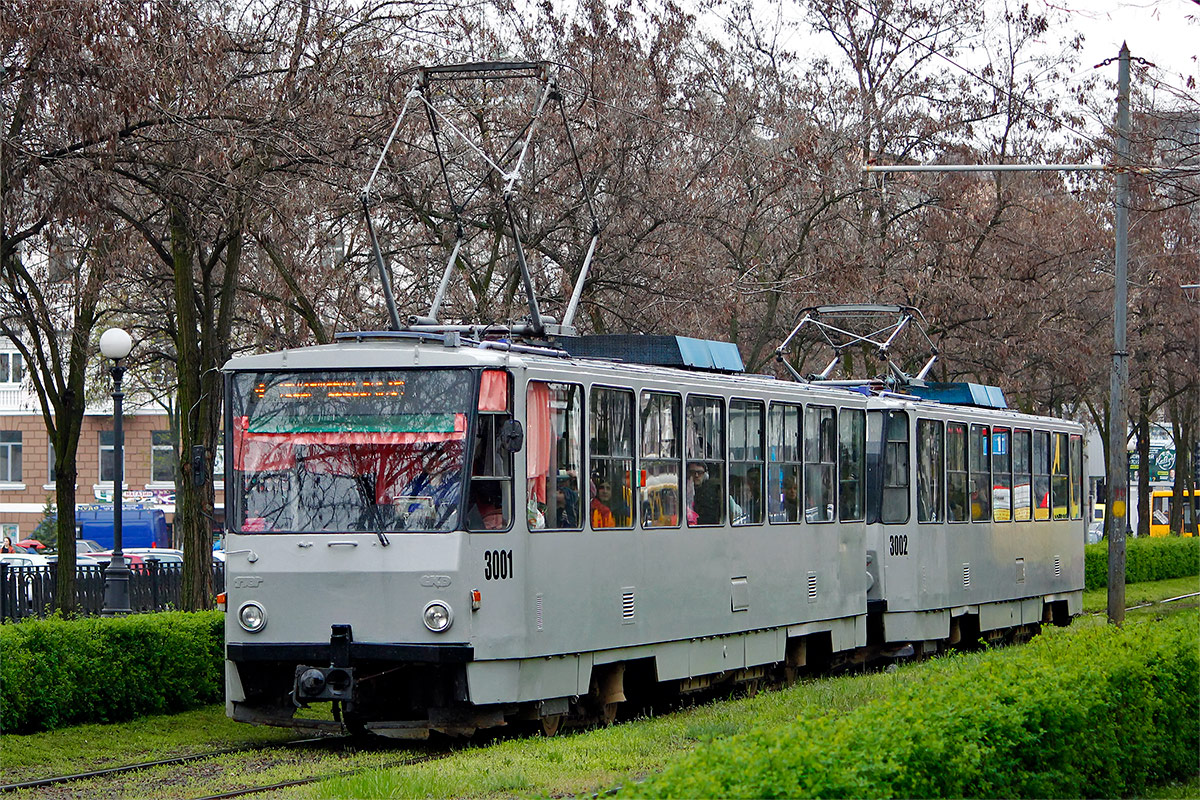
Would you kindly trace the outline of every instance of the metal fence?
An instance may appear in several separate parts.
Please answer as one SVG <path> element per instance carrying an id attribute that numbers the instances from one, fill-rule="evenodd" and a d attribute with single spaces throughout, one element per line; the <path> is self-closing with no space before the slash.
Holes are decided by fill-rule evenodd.
<path id="1" fill-rule="evenodd" d="M 55 608 L 56 566 L 18 566 L 0 562 L 0 621 L 46 616 Z M 131 610 L 135 613 L 180 609 L 182 586 L 182 563 L 161 563 L 151 560 L 130 570 L 129 580 L 129 600 Z M 76 567 L 76 610 L 80 615 L 97 615 L 101 613 L 104 603 L 104 566 L 87 565 Z M 224 565 L 216 562 L 212 566 L 213 593 L 223 592 L 225 580 Z"/>

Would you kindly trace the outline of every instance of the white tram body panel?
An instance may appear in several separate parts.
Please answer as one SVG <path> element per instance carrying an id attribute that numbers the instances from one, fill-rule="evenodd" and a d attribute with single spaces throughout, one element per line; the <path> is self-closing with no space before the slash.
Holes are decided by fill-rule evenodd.
<path id="1" fill-rule="evenodd" d="M 887 415 L 902 415 L 911 462 L 921 420 L 1074 435 L 1079 427 L 1062 421 L 775 380 L 569 357 L 546 349 L 476 345 L 456 336 L 361 336 L 361 340 L 232 359 L 227 372 L 227 709 L 236 720 L 308 728 L 352 723 L 394 736 L 457 731 L 588 710 L 599 715 L 635 688 L 633 676 L 685 690 L 728 676 L 753 681 L 769 668 L 802 666 L 814 652 L 831 655 L 955 637 L 955 619 L 970 618 L 981 632 L 1041 624 L 1053 602 L 1061 615 L 1078 614 L 1083 580 L 1083 518 L 1004 521 L 946 521 L 917 522 L 918 504 L 927 502 L 913 468 L 905 490 L 909 519 L 885 521 L 872 509 L 873 481 L 899 504 Z M 785 468 L 808 475 L 819 500 L 791 499 L 780 452 L 795 450 Z M 603 521 L 620 500 L 585 511 L 611 477 L 627 507 L 614 525 Z M 721 492 L 720 507 L 707 525 L 692 510 L 708 480 Z M 810 463 L 799 438 L 806 413 L 822 430 Z M 676 426 L 648 443 L 651 414 Z M 307 708 L 331 702 L 335 721 L 312 718 Z M 555 439 L 546 419 L 567 419 L 574 428 Z M 629 442 L 595 427 L 628 423 Z"/>

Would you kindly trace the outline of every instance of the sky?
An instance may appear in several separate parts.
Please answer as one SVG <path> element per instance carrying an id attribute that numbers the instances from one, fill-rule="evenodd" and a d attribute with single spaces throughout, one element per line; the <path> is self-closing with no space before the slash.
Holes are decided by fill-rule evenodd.
<path id="1" fill-rule="evenodd" d="M 1066 11 L 1074 22 L 1074 28 L 1086 36 L 1080 62 L 1088 67 L 1118 54 L 1122 41 L 1127 42 L 1132 56 L 1144 58 L 1164 71 L 1157 77 L 1181 89 L 1186 87 L 1180 75 L 1191 75 L 1200 86 L 1200 73 L 1197 60 L 1200 55 L 1200 4 L 1189 0 L 1138 0 L 1134 2 L 1111 0 L 1038 0 L 1031 5 Z M 1192 93 L 1200 103 L 1200 87 Z"/>

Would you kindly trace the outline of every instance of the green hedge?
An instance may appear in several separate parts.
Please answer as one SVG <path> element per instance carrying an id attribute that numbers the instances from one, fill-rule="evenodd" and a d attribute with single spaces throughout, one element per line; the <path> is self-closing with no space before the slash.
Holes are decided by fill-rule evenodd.
<path id="1" fill-rule="evenodd" d="M 1200 539 L 1189 537 L 1142 537 L 1126 539 L 1126 583 L 1163 580 L 1200 575 Z M 1107 587 L 1108 557 L 1108 541 L 1103 541 L 1097 544 L 1085 546 L 1085 588 L 1089 590 Z"/>
<path id="2" fill-rule="evenodd" d="M 1021 797 L 1138 797 L 1149 786 L 1195 774 L 1200 737 L 1200 652 L 1196 612 L 1182 612 L 1165 621 L 1047 631 L 1027 646 L 988 653 L 985 657 L 951 657 L 931 665 L 929 678 L 840 717 L 831 714 L 737 736 L 706 745 L 643 784 L 624 789 L 623 797 Z"/>
<path id="3" fill-rule="evenodd" d="M 114 722 L 143 715 L 178 711 L 217 701 L 223 696 L 223 613 L 215 611 L 195 613 L 172 612 L 111 618 L 25 620 L 19 623 L 0 625 L 0 729 L 5 733 L 26 733 L 88 722 Z"/>

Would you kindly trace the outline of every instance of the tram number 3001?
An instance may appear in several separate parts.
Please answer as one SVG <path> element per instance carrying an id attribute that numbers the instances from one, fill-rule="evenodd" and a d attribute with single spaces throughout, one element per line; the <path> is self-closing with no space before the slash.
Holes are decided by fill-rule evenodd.
<path id="1" fill-rule="evenodd" d="M 485 552 L 485 580 L 506 580 L 514 576 L 513 550 L 492 550 Z"/>
<path id="2" fill-rule="evenodd" d="M 908 556 L 908 536 L 905 534 L 889 535 L 890 544 L 889 553 L 893 556 Z"/>

